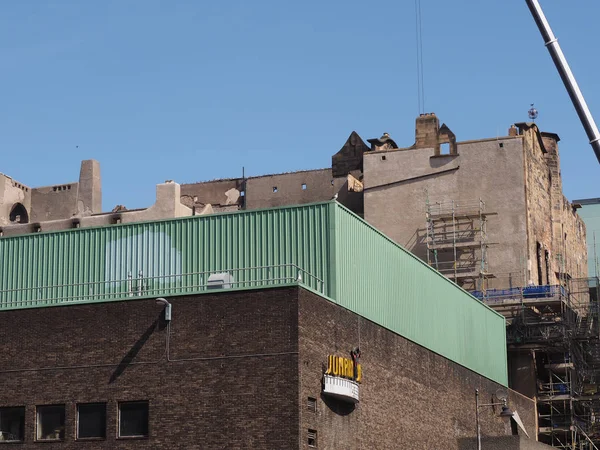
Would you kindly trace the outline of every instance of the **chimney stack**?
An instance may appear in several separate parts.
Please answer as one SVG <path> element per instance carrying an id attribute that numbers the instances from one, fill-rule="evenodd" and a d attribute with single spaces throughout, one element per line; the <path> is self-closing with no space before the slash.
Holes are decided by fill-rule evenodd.
<path id="1" fill-rule="evenodd" d="M 416 120 L 415 143 L 415 148 L 436 148 L 439 144 L 439 120 L 435 114 L 436 113 L 426 113 L 420 115 Z"/>

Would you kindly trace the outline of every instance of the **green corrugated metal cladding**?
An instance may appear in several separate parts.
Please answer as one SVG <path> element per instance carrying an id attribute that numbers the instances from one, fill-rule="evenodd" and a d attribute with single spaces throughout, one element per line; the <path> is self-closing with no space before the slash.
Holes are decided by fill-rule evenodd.
<path id="1" fill-rule="evenodd" d="M 101 301 L 109 299 L 126 299 L 130 296 L 204 292 L 208 273 L 231 271 L 239 289 L 282 283 L 299 282 L 325 295 L 335 302 L 443 356 L 506 386 L 507 368 L 504 319 L 337 203 L 331 202 L 263 210 L 256 210 L 96 228 L 84 228 L 65 231 L 0 238 L 0 308 L 5 309 L 63 304 L 67 301 Z"/>
<path id="2" fill-rule="evenodd" d="M 341 206 L 335 209 L 335 223 L 336 299 L 337 303 L 413 341 L 498 382 L 507 385 L 507 364 L 505 319 L 407 251 Z"/>

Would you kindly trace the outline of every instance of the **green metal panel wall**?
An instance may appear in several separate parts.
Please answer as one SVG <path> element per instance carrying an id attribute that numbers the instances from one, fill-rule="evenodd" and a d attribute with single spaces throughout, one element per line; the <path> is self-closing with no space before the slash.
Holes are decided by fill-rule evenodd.
<path id="1" fill-rule="evenodd" d="M 320 281 L 305 275 L 302 283 L 326 294 L 329 253 L 327 244 L 329 212 L 327 203 L 297 207 L 262 210 L 95 228 L 85 228 L 60 232 L 33 234 L 0 239 L 0 308 L 35 306 L 64 302 L 65 298 L 74 301 L 122 298 L 124 292 L 132 291 L 136 295 L 149 291 L 167 293 L 193 292 L 206 283 L 207 273 L 238 269 L 233 272 L 238 287 L 270 284 L 268 279 L 295 281 L 299 273 L 292 266 L 283 266 L 294 264 L 325 283 L 323 291 Z"/>
<path id="2" fill-rule="evenodd" d="M 508 382 L 505 327 L 505 319 L 487 307 L 413 255 L 370 226 L 345 208 L 338 206 L 335 211 L 335 290 L 337 303 L 445 357 L 506 386 Z"/>
<path id="3" fill-rule="evenodd" d="M 491 379 L 506 385 L 507 379 L 504 319 L 335 202 L 169 220 L 0 238 L 0 309 L 50 305 L 72 301 L 97 301 L 143 295 L 163 295 L 200 292 L 205 288 L 207 273 L 228 271 L 234 275 L 238 287 L 262 286 L 297 281 L 298 267 L 304 270 L 302 283 L 328 296 L 342 306 Z"/>
<path id="4" fill-rule="evenodd" d="M 600 268 L 600 199 L 589 199 L 591 200 L 579 201 L 582 205 L 582 208 L 578 210 L 578 213 L 585 223 L 586 227 L 586 231 L 588 251 L 588 269 L 589 277 L 596 277 L 600 276 L 599 270 Z"/>

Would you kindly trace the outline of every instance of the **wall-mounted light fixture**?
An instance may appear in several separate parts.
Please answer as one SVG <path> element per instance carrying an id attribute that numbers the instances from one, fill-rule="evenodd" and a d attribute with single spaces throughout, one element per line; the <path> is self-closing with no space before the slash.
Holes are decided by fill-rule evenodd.
<path id="1" fill-rule="evenodd" d="M 485 407 L 502 406 L 499 416 L 508 420 L 513 417 L 514 413 L 507 405 L 507 397 L 501 398 L 499 403 L 481 404 L 479 402 L 479 390 L 477 389 L 475 390 L 476 402 L 476 416 L 477 438 L 477 450 L 481 450 L 481 432 L 480 427 L 479 408 Z"/>
<path id="2" fill-rule="evenodd" d="M 157 298 L 156 301 L 157 304 L 161 304 L 165 306 L 165 310 L 164 308 L 165 313 L 164 317 L 165 321 L 169 322 L 171 319 L 171 315 L 172 305 L 164 298 Z"/>

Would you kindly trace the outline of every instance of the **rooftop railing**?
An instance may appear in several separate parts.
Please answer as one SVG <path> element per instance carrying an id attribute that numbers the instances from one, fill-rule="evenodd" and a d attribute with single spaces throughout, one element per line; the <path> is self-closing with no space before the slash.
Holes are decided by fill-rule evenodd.
<path id="1" fill-rule="evenodd" d="M 68 284 L 27 287 L 19 289 L 0 290 L 0 310 L 58 305 L 75 303 L 133 299 L 137 298 L 187 294 L 196 294 L 209 291 L 214 292 L 225 289 L 243 289 L 298 284 L 309 287 L 325 295 L 326 286 L 324 281 L 294 264 L 277 265 L 229 269 L 218 269 L 209 271 L 153 276 L 145 276 L 141 271 L 135 275 L 131 273 L 123 279 L 85 282 Z M 211 275 L 217 275 L 221 280 L 209 280 Z"/>

